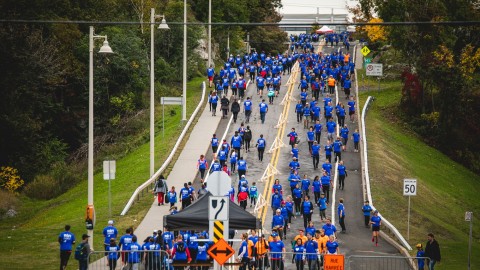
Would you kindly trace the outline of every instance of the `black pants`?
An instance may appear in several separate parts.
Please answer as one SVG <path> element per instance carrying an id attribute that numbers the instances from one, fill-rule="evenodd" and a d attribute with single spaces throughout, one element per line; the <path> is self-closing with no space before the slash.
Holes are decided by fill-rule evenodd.
<path id="1" fill-rule="evenodd" d="M 338 122 L 340 127 L 344 127 L 345 120 L 345 116 L 339 116 L 338 118 Z"/>
<path id="2" fill-rule="evenodd" d="M 65 270 L 68 263 L 70 256 L 72 252 L 71 250 L 60 250 L 60 270 Z"/>
<path id="3" fill-rule="evenodd" d="M 339 175 L 339 188 L 343 189 L 342 190 L 344 189 L 344 185 L 345 175 Z"/>
<path id="4" fill-rule="evenodd" d="M 251 141 L 249 138 L 248 140 L 244 140 L 245 146 L 245 150 L 248 151 L 249 151 Z"/>
<path id="5" fill-rule="evenodd" d="M 309 152 L 312 153 L 312 149 L 313 141 L 308 141 L 308 144 Z"/>
<path id="6" fill-rule="evenodd" d="M 231 162 L 231 171 L 232 173 L 235 172 L 236 168 L 236 163 L 235 162 Z"/>
<path id="7" fill-rule="evenodd" d="M 237 93 L 237 88 L 232 88 L 232 95 L 235 95 L 236 97 Z"/>
<path id="8" fill-rule="evenodd" d="M 370 220 L 370 216 L 368 216 L 364 215 L 364 224 L 367 228 L 369 226 Z"/>
<path id="9" fill-rule="evenodd" d="M 241 150 L 240 152 L 241 148 L 242 147 L 236 147 L 233 149 L 237 152 L 238 156 L 237 155 L 238 159 L 240 159 L 241 155 Z"/>
<path id="10" fill-rule="evenodd" d="M 297 112 L 297 122 L 301 122 L 303 117 L 303 113 L 301 112 Z"/>
<path id="11" fill-rule="evenodd" d="M 335 89 L 335 86 L 328 86 L 329 92 L 331 94 L 333 94 Z"/>
<path id="12" fill-rule="evenodd" d="M 296 213 L 300 212 L 301 208 L 301 198 L 294 198 L 295 210 Z"/>
<path id="13" fill-rule="evenodd" d="M 239 98 L 243 99 L 244 97 L 245 89 L 241 88 L 239 88 Z"/>
<path id="14" fill-rule="evenodd" d="M 240 170 L 239 168 L 238 173 L 240 178 L 241 176 L 246 174 L 246 170 Z"/>
<path id="15" fill-rule="evenodd" d="M 228 109 L 222 109 L 222 117 L 226 117 L 228 114 Z"/>
<path id="16" fill-rule="evenodd" d="M 108 259 L 109 263 L 109 270 L 115 270 L 116 268 L 117 263 L 117 259 Z"/>
<path id="17" fill-rule="evenodd" d="M 358 152 L 359 148 L 359 142 L 354 142 L 354 146 L 355 150 L 357 150 Z"/>
<path id="18" fill-rule="evenodd" d="M 331 162 L 331 153 L 330 155 L 326 155 L 326 159 L 328 159 L 330 164 Z"/>
<path id="19" fill-rule="evenodd" d="M 271 269 L 274 270 L 282 270 L 284 269 L 283 260 L 281 259 L 271 259 Z"/>
<path id="20" fill-rule="evenodd" d="M 313 155 L 312 157 L 314 169 L 318 169 L 319 159 L 319 155 Z"/>
<path id="21" fill-rule="evenodd" d="M 339 152 L 334 152 L 335 156 L 335 161 L 339 161 L 337 162 L 341 161 L 341 151 Z"/>
<path id="22" fill-rule="evenodd" d="M 296 269 L 299 270 L 304 270 L 304 261 L 302 260 L 295 260 Z"/>
<path id="23" fill-rule="evenodd" d="M 321 134 L 321 132 L 316 132 L 315 135 L 315 140 L 318 141 L 316 142 L 320 144 Z"/>
<path id="24" fill-rule="evenodd" d="M 182 209 L 186 208 L 187 207 L 191 204 L 191 199 L 189 198 L 185 199 L 183 199 L 182 202 Z"/>
<path id="25" fill-rule="evenodd" d="M 248 201 L 246 200 L 242 200 L 244 201 L 240 201 L 240 206 L 245 210 L 247 206 Z"/>
<path id="26" fill-rule="evenodd" d="M 311 270 L 317 270 L 317 258 L 313 259 L 308 259 L 308 269 Z"/>
<path id="27" fill-rule="evenodd" d="M 342 231 L 346 231 L 345 222 L 345 216 L 339 218 L 339 223 L 342 229 Z"/>
<path id="28" fill-rule="evenodd" d="M 216 114 L 217 103 L 212 103 L 212 113 L 213 111 L 212 115 L 215 116 Z"/>
<path id="29" fill-rule="evenodd" d="M 327 199 L 327 203 L 329 202 L 330 188 L 329 190 L 330 185 L 322 185 L 322 190 L 325 195 Z"/>
<path id="30" fill-rule="evenodd" d="M 317 203 L 320 197 L 320 193 L 322 192 L 314 192 L 315 203 Z"/>
<path id="31" fill-rule="evenodd" d="M 265 148 L 258 148 L 258 157 L 260 161 L 263 161 L 263 157 Z"/>
<path id="32" fill-rule="evenodd" d="M 266 254 L 257 256 L 257 267 L 256 269 L 260 270 L 264 270 L 268 267 L 270 267 L 269 258 L 268 259 L 268 254 L 264 253 Z"/>
<path id="33" fill-rule="evenodd" d="M 226 160 L 219 160 L 220 161 L 220 165 L 222 166 L 223 169 L 223 167 L 226 163 Z"/>
<path id="34" fill-rule="evenodd" d="M 241 261 L 242 265 L 239 268 L 239 270 L 247 270 L 247 265 L 249 265 L 249 261 L 250 261 L 248 257 L 242 257 Z"/>
<path id="35" fill-rule="evenodd" d="M 308 224 L 311 220 L 312 213 L 303 213 L 304 224 L 304 228 L 305 228 L 309 225 Z"/>
<path id="36" fill-rule="evenodd" d="M 202 179 L 204 179 L 205 171 L 207 169 L 199 169 L 200 173 L 201 180 Z"/>
<path id="37" fill-rule="evenodd" d="M 246 110 L 245 113 L 245 122 L 248 123 L 249 123 L 250 118 L 251 114 L 252 111 L 250 110 Z"/>
<path id="38" fill-rule="evenodd" d="M 238 115 L 238 112 L 231 112 L 233 113 L 233 117 L 234 123 L 236 123 Z"/>

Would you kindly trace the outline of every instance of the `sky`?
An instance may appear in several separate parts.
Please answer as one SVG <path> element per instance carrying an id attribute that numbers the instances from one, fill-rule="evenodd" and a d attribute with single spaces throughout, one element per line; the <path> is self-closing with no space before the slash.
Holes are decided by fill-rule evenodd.
<path id="1" fill-rule="evenodd" d="M 320 8 L 320 14 L 330 14 L 332 9 L 340 9 L 345 10 L 346 5 L 354 5 L 359 1 L 351 0 L 282 0 L 283 7 L 280 11 L 281 14 L 313 14 L 317 13 L 317 7 Z"/>

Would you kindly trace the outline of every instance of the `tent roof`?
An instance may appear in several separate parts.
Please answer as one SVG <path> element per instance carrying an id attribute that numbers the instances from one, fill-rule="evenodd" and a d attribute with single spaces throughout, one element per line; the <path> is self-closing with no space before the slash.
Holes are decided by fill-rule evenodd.
<path id="1" fill-rule="evenodd" d="M 323 26 L 315 32 L 320 33 L 330 33 L 335 32 L 332 29 L 325 25 Z"/>
<path id="2" fill-rule="evenodd" d="M 164 215 L 163 220 L 164 226 L 171 230 L 209 230 L 208 209 L 209 197 L 213 195 L 209 192 L 201 197 L 192 204 L 186 208 L 174 215 Z M 229 205 L 229 228 L 237 230 L 246 229 L 261 228 L 261 224 L 260 220 L 236 204 L 231 202 Z M 224 197 L 228 200 L 230 198 Z"/>

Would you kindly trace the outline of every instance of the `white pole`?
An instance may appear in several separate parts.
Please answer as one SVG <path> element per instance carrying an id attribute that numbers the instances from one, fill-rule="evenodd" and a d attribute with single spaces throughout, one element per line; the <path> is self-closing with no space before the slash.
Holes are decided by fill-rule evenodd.
<path id="1" fill-rule="evenodd" d="M 212 5 L 211 1 L 213 0 L 209 0 L 208 20 L 209 25 L 208 26 L 208 66 L 209 68 L 212 63 L 212 59 L 211 52 L 212 47 L 211 32 L 211 21 Z"/>
<path id="2" fill-rule="evenodd" d="M 94 134 L 93 124 L 94 114 L 93 104 L 94 106 L 93 97 L 94 93 L 93 88 L 93 58 L 94 38 L 93 40 L 94 32 L 94 27 L 90 25 L 89 42 L 89 111 L 88 134 L 88 189 L 87 187 L 88 198 L 87 202 L 89 206 L 91 205 L 93 206 L 94 199 L 93 194 L 94 191 L 93 186 L 94 177 L 93 172 L 93 163 L 94 157 L 93 146 L 94 141 L 93 139 Z M 93 248 L 93 230 L 88 230 L 90 244 Z"/>
<path id="3" fill-rule="evenodd" d="M 471 253 L 472 235 L 473 217 L 473 212 L 472 212 L 470 220 L 469 236 L 468 253 L 468 270 L 472 269 L 471 268 Z"/>
<path id="4" fill-rule="evenodd" d="M 109 215 L 110 219 L 112 217 L 111 210 L 111 180 L 110 171 L 111 173 L 110 166 L 111 162 L 109 160 L 108 165 L 108 179 L 109 195 Z"/>
<path id="5" fill-rule="evenodd" d="M 150 68 L 150 178 L 154 173 L 154 153 L 155 145 L 154 138 L 155 140 L 154 131 L 154 75 L 154 37 L 155 15 L 155 9 L 151 7 L 151 18 L 150 22 L 151 34 L 151 46 L 150 61 L 151 59 Z"/>
<path id="6" fill-rule="evenodd" d="M 410 223 L 410 217 L 411 201 L 411 196 L 408 196 L 408 211 L 407 224 L 408 222 L 407 227 L 407 240 L 409 240 Z"/>
<path id="7" fill-rule="evenodd" d="M 183 86 L 182 107 L 182 121 L 187 121 L 186 114 L 186 105 L 187 85 L 187 4 L 186 0 L 184 0 L 184 30 L 183 51 Z"/>

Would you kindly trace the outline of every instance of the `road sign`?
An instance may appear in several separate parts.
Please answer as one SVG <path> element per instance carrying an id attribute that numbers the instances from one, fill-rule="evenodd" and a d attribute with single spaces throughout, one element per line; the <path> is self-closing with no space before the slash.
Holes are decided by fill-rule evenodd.
<path id="1" fill-rule="evenodd" d="M 227 195 L 231 187 L 232 183 L 230 176 L 223 171 L 214 171 L 216 172 L 212 172 L 206 180 L 208 184 L 208 189 L 213 196 L 223 196 Z"/>
<path id="2" fill-rule="evenodd" d="M 324 255 L 324 264 L 323 269 L 326 270 L 344 270 L 344 255 L 335 255 L 328 254 Z"/>
<path id="3" fill-rule="evenodd" d="M 370 50 L 367 46 L 364 46 L 361 50 L 361 52 L 364 57 L 368 55 L 371 51 Z"/>
<path id="4" fill-rule="evenodd" d="M 106 160 L 104 161 L 103 162 L 103 174 L 104 180 L 111 180 L 115 179 L 116 167 L 116 161 L 114 160 Z"/>
<path id="5" fill-rule="evenodd" d="M 217 243 L 212 246 L 207 252 L 218 264 L 222 265 L 234 254 L 234 250 L 228 244 L 224 239 L 220 239 Z"/>
<path id="6" fill-rule="evenodd" d="M 161 97 L 161 105 L 182 105 L 182 97 Z"/>
<path id="7" fill-rule="evenodd" d="M 468 222 L 472 220 L 472 212 L 465 212 L 465 221 L 469 221 Z"/>
<path id="8" fill-rule="evenodd" d="M 365 68 L 366 68 L 366 75 L 369 76 L 383 76 L 383 64 L 375 64 L 369 63 L 371 64 L 367 64 Z"/>
<path id="9" fill-rule="evenodd" d="M 364 61 L 366 64 L 371 63 L 372 59 L 373 58 L 369 58 L 365 57 L 364 60 Z"/>
<path id="10" fill-rule="evenodd" d="M 212 227 L 210 235 L 214 236 L 213 237 L 212 241 L 215 243 L 217 243 L 220 239 L 224 239 L 225 237 L 225 226 L 227 222 L 220 221 L 214 220 L 216 221 L 210 221 L 210 222 L 212 225 Z"/>
<path id="11" fill-rule="evenodd" d="M 404 179 L 403 191 L 403 195 L 406 196 L 416 196 L 417 186 L 417 180 L 415 179 Z"/>
<path id="12" fill-rule="evenodd" d="M 229 203 L 230 201 L 228 197 L 222 196 L 212 196 L 210 197 L 209 198 L 209 220 L 213 221 L 214 220 L 228 221 L 229 207 Z"/>

